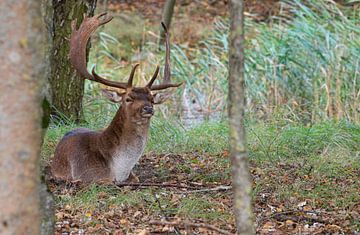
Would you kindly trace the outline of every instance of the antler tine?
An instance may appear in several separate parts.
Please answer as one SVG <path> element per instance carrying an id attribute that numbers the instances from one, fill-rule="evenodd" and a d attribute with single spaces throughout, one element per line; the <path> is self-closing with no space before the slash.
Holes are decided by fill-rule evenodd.
<path id="1" fill-rule="evenodd" d="M 180 82 L 182 83 L 172 84 L 167 84 L 153 85 L 151 88 L 152 91 L 159 90 L 163 90 L 169 88 L 182 86 L 181 85 L 184 83 Z"/>
<path id="2" fill-rule="evenodd" d="M 70 40 L 70 51 L 69 53 L 70 61 L 73 66 L 81 76 L 87 79 L 95 81 L 109 86 L 126 89 L 127 85 L 123 83 L 111 81 L 105 79 L 95 73 L 95 66 L 93 69 L 91 74 L 88 72 L 86 64 L 86 50 L 87 44 L 93 32 L 99 27 L 109 22 L 114 18 L 110 16 L 106 17 L 107 13 L 101 13 L 97 15 L 92 17 L 84 16 L 83 22 L 81 24 L 78 30 L 76 30 L 76 20 L 73 21 L 71 26 L 73 31 L 72 32 Z"/>
<path id="3" fill-rule="evenodd" d="M 146 87 L 151 89 L 152 85 L 156 79 L 158 75 L 159 71 L 159 66 L 157 66 L 155 71 L 151 79 L 146 86 Z"/>
<path id="4" fill-rule="evenodd" d="M 103 78 L 97 74 L 96 74 L 95 70 L 96 66 L 94 66 L 92 70 L 92 78 L 88 80 L 91 80 L 108 86 L 113 87 L 124 89 L 126 89 L 128 84 L 119 82 L 108 80 Z"/>
<path id="5" fill-rule="evenodd" d="M 162 84 L 158 85 L 152 85 L 152 82 L 151 85 L 148 87 L 152 87 L 150 89 L 154 91 L 157 90 L 161 90 L 173 87 L 178 87 L 183 84 L 181 83 L 175 84 L 171 84 L 171 78 L 170 59 L 170 34 L 167 29 L 166 24 L 165 26 L 164 22 L 161 22 L 161 24 L 164 30 L 165 36 L 165 45 L 166 49 L 165 62 L 164 75 Z"/>
<path id="6" fill-rule="evenodd" d="M 132 86 L 132 84 L 135 73 L 136 70 L 139 65 L 140 64 L 135 64 L 132 69 L 128 80 L 127 87 L 127 88 L 131 88 Z"/>

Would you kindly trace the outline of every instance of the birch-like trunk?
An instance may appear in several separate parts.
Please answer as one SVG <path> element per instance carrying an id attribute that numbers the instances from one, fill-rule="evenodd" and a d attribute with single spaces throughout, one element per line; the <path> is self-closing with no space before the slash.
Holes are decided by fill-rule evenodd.
<path id="1" fill-rule="evenodd" d="M 41 87 L 44 80 L 43 65 L 44 52 L 43 21 L 41 15 L 41 1 L 33 0 L 1 0 L 0 5 L 0 19 L 1 23 L 0 32 L 0 73 L 2 77 L 0 87 L 0 217 L 0 234 L 40 234 L 39 185 L 39 158 L 41 139 Z"/>
<path id="2" fill-rule="evenodd" d="M 162 22 L 164 22 L 168 30 L 170 30 L 170 26 L 173 14 L 176 1 L 177 0 L 166 0 L 163 10 L 162 17 Z M 160 35 L 159 46 L 163 45 L 165 40 L 165 34 L 163 29 L 160 25 Z"/>
<path id="3" fill-rule="evenodd" d="M 253 215 L 251 203 L 251 193 L 252 187 L 248 164 L 248 158 L 246 138 L 244 123 L 245 101 L 244 61 L 244 23 L 243 0 L 230 0 L 230 18 L 231 24 L 229 41 L 230 45 L 229 50 L 229 111 L 230 133 L 230 148 L 232 163 L 234 198 L 234 208 L 238 234 L 254 234 Z"/>

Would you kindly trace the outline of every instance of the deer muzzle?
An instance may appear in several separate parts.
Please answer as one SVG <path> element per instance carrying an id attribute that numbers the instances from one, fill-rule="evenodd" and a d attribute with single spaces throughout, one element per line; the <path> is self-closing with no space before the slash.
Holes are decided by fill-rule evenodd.
<path id="1" fill-rule="evenodd" d="M 142 108 L 142 112 L 141 113 L 143 117 L 150 117 L 154 114 L 154 110 L 152 106 L 145 106 Z"/>

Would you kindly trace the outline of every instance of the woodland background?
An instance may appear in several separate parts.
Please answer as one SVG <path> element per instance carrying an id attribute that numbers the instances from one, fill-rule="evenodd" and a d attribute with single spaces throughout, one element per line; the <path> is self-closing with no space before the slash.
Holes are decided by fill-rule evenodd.
<path id="1" fill-rule="evenodd" d="M 245 1 L 246 11 L 246 51 L 245 72 L 247 95 L 246 125 L 253 183 L 253 196 L 257 230 L 259 234 L 276 233 L 351 233 L 359 230 L 359 203 L 360 129 L 359 125 L 360 95 L 359 61 L 360 55 L 359 5 L 355 3 L 324 1 Z M 159 108 L 151 126 L 151 135 L 146 152 L 137 169 L 141 182 L 180 182 L 185 185 L 227 186 L 231 184 L 228 145 L 227 105 L 228 31 L 228 14 L 227 1 L 178 1 L 175 7 L 171 28 L 173 46 L 171 56 L 173 80 L 187 82 L 176 94 L 171 103 Z M 120 189 L 96 185 L 83 189 L 78 189 L 72 185 L 60 190 L 57 185 L 51 185 L 57 196 L 57 232 L 84 231 L 137 233 L 150 226 L 148 222 L 163 216 L 170 221 L 206 222 L 234 233 L 234 222 L 231 207 L 231 191 L 195 193 L 178 190 L 145 188 L 141 189 L 126 188 Z M 163 54 L 158 51 L 158 30 L 164 1 L 105 1 L 98 3 L 97 11 L 109 10 L 116 18 L 95 36 L 89 59 L 89 67 L 96 63 L 98 72 L 114 79 L 126 77 L 132 63 L 141 62 L 141 71 L 137 79 L 138 84 L 144 81 L 157 64 L 162 64 Z M 98 130 L 108 123 L 117 107 L 102 99 L 98 84 L 85 82 L 83 113 L 86 125 Z M 43 160 L 45 165 L 50 159 L 58 139 L 67 131 L 79 125 L 75 124 L 64 126 L 61 122 L 50 126 L 43 151 Z M 150 231 L 171 231 L 175 233 L 180 228 L 171 226 L 152 226 Z"/>
<path id="2" fill-rule="evenodd" d="M 141 66 L 136 78 L 136 84 L 143 84 L 157 64 L 163 64 L 164 49 L 159 40 L 160 21 L 165 1 L 99 1 L 90 1 L 43 1 L 42 15 L 47 21 L 49 46 L 46 69 L 49 85 L 42 90 L 44 141 L 41 153 L 41 170 L 43 178 L 54 198 L 54 202 L 49 201 L 48 211 L 54 210 L 56 218 L 45 216 L 49 224 L 55 223 L 54 232 L 58 234 L 147 234 L 151 233 L 190 234 L 219 234 L 207 225 L 215 226 L 224 234 L 235 233 L 235 221 L 232 208 L 231 165 L 229 154 L 229 130 L 227 110 L 228 90 L 229 15 L 227 1 L 176 1 L 170 31 L 172 35 L 172 51 L 171 58 L 173 81 L 184 81 L 185 85 L 174 94 L 171 102 L 158 108 L 151 124 L 150 136 L 145 153 L 135 170 L 142 183 L 180 184 L 184 188 L 138 187 L 122 187 L 94 184 L 89 186 L 55 180 L 48 173 L 48 166 L 53 156 L 56 145 L 65 133 L 79 126 L 94 129 L 102 129 L 110 122 L 118 107 L 102 98 L 100 85 L 81 80 L 71 68 L 66 57 L 68 48 L 66 37 L 72 17 L 106 11 L 114 15 L 114 20 L 94 34 L 89 55 L 89 69 L 96 64 L 98 73 L 114 80 L 127 78 L 132 64 L 140 62 Z M 360 232 L 360 80 L 359 76 L 360 50 L 360 21 L 359 1 L 304 0 L 283 1 L 267 0 L 245 0 L 246 30 L 245 57 L 246 112 L 244 121 L 246 129 L 253 188 L 252 196 L 257 234 L 355 234 Z M 17 100 L 18 94 L 1 95 L 2 103 L 6 99 Z M 167 221 L 168 225 L 160 224 L 155 221 Z M 19 42 L 26 46 L 26 41 Z"/>

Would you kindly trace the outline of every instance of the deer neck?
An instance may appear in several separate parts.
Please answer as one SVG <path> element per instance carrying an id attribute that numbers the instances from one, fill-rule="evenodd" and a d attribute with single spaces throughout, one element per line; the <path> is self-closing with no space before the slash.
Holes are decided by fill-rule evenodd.
<path id="1" fill-rule="evenodd" d="M 121 106 L 110 125 L 100 134 L 100 150 L 103 156 L 108 159 L 108 163 L 110 168 L 110 176 L 113 180 L 121 182 L 127 179 L 131 171 L 141 156 L 145 148 L 148 133 L 149 121 L 140 123 L 130 119 L 127 116 L 124 109 Z"/>
<path id="2" fill-rule="evenodd" d="M 141 152 L 143 151 L 144 146 L 147 139 L 149 126 L 149 120 L 137 122 L 128 117 L 125 112 L 125 109 L 121 106 L 110 124 L 100 135 L 100 144 L 102 147 L 102 149 L 106 149 L 108 153 L 105 155 L 110 155 L 110 157 L 115 154 L 121 149 L 132 147 L 142 149 Z"/>

